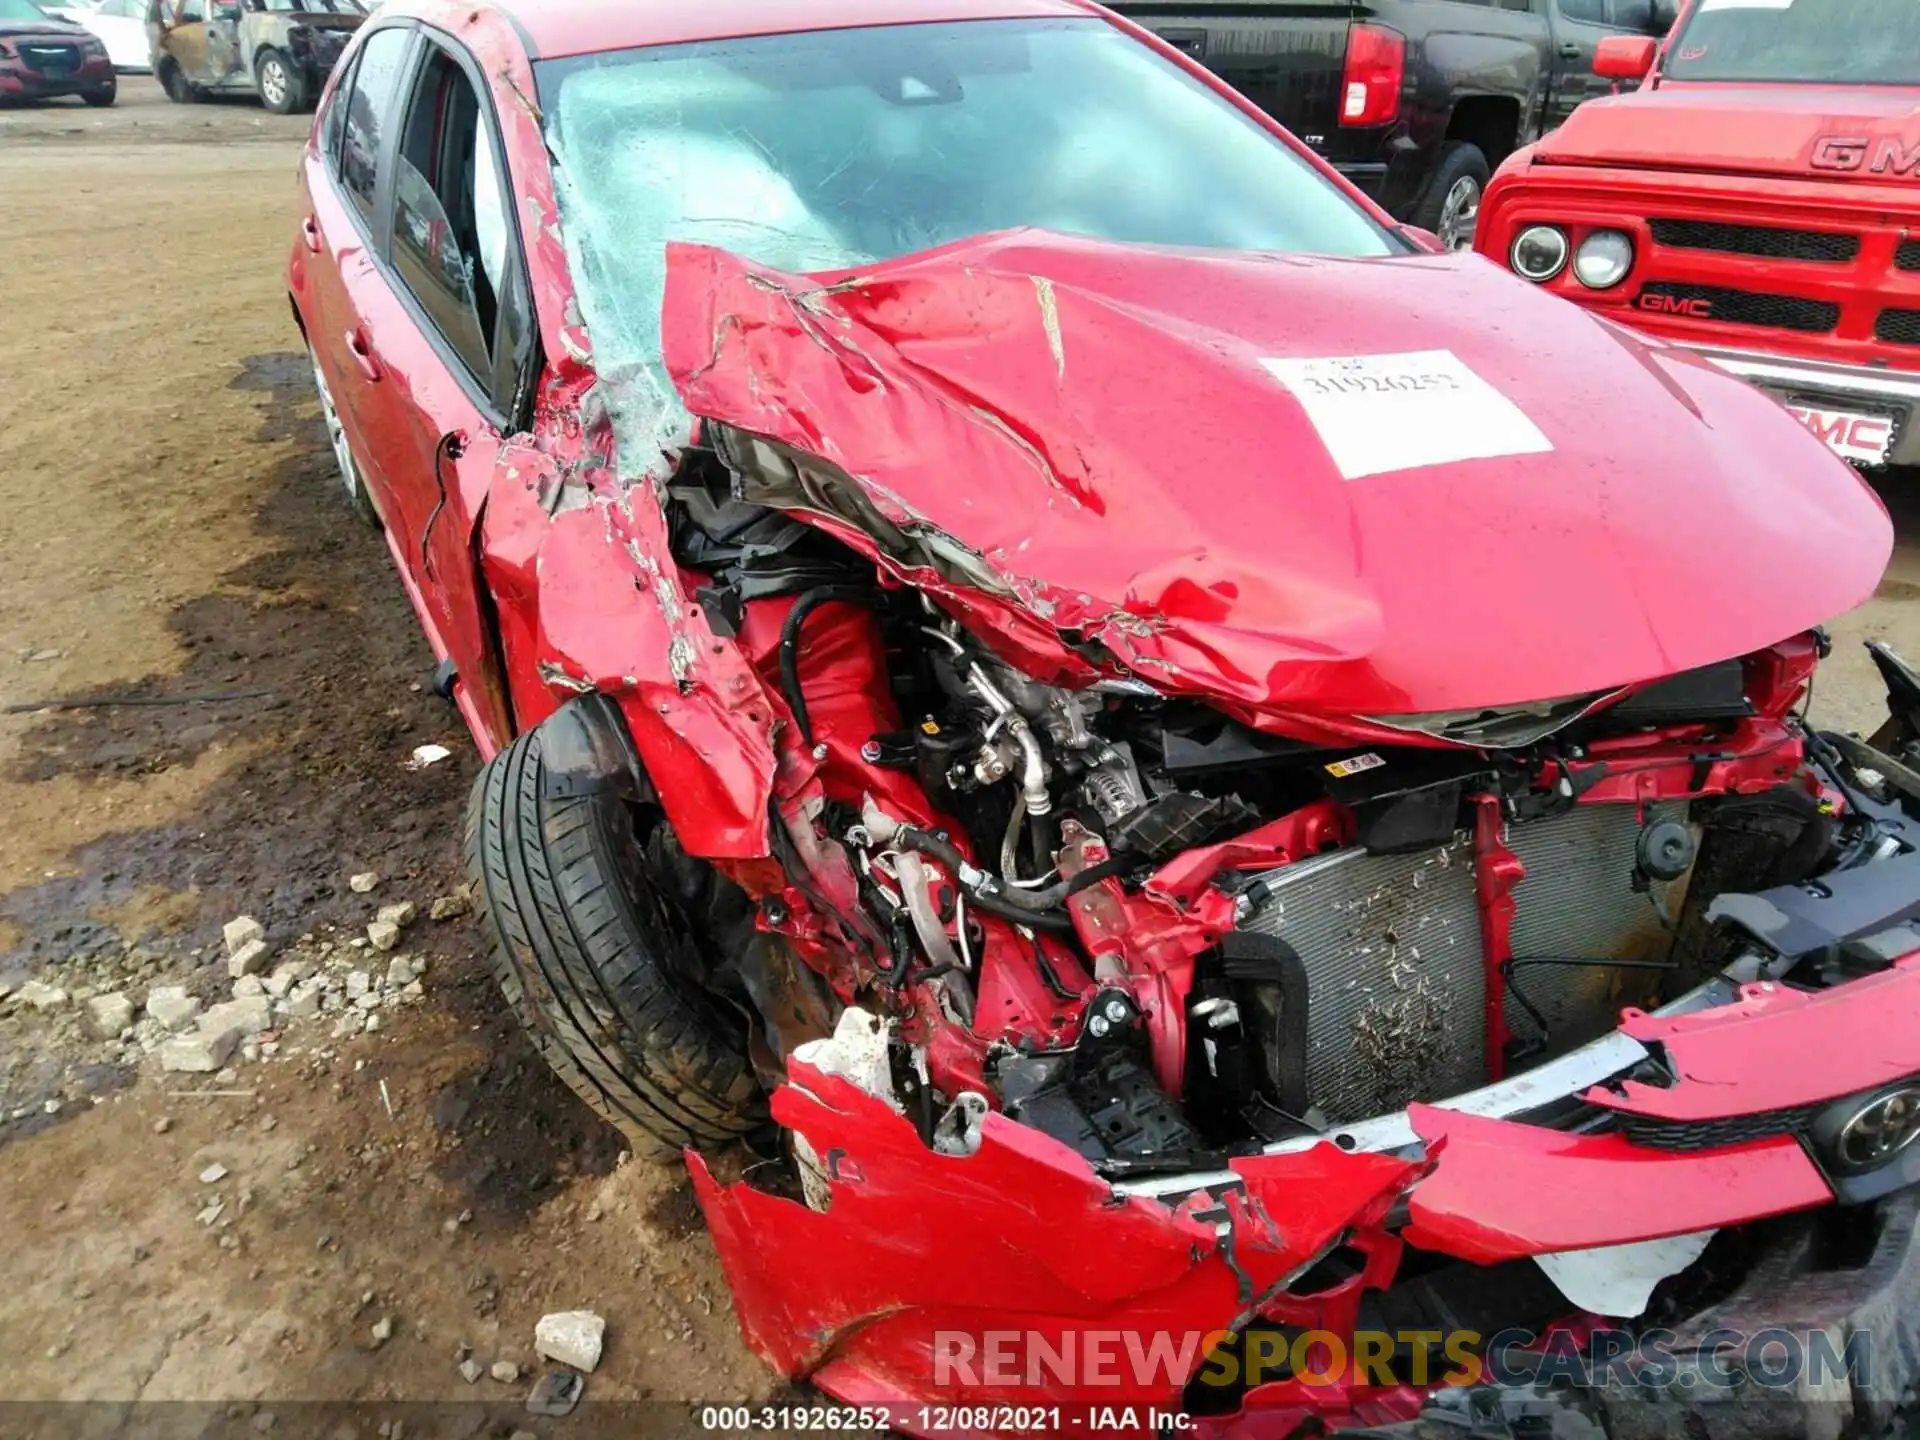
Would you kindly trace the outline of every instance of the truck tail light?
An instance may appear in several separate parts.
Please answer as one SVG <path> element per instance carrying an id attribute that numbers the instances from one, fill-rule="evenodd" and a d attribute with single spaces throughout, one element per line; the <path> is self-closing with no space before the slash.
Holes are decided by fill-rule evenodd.
<path id="1" fill-rule="evenodd" d="M 1375 24 L 1357 23 L 1349 28 L 1339 123 L 1347 127 L 1370 127 L 1389 123 L 1397 119 L 1405 67 L 1405 38 L 1398 32 Z"/>

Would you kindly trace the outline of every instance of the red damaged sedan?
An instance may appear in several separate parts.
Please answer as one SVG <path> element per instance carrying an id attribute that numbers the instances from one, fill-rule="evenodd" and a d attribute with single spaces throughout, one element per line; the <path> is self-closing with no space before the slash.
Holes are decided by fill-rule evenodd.
<path id="1" fill-rule="evenodd" d="M 1102 1428 L 1140 1434 L 1665 1434 L 1875 1434 L 1911 1390 L 1920 1299 L 1920 678 L 1880 650 L 1892 714 L 1871 741 L 1814 732 L 1803 717 L 1828 618 L 1871 595 L 1892 547 L 1889 520 L 1862 481 L 1768 398 L 1680 349 L 1640 340 L 1471 255 L 1435 254 L 1178 50 L 1080 0 L 732 0 L 630 7 L 607 0 L 390 0 L 358 35 L 316 117 L 288 280 L 351 503 L 384 537 L 486 764 L 466 836 L 506 995 L 558 1072 L 638 1144 L 684 1150 L 749 1343 L 777 1369 L 918 1435 Z M 725 1184 L 702 1157 L 740 1141 L 770 1161 Z"/>

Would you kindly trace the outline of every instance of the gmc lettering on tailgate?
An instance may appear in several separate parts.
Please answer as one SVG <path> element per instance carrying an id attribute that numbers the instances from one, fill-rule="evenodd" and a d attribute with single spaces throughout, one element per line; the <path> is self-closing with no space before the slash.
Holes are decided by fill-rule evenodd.
<path id="1" fill-rule="evenodd" d="M 1886 139 L 1877 142 L 1869 137 L 1825 136 L 1815 142 L 1809 162 L 1812 169 L 1833 172 L 1858 173 L 1863 171 L 1878 175 L 1895 175 L 1920 180 L 1920 141 L 1909 147 L 1898 140 Z"/>

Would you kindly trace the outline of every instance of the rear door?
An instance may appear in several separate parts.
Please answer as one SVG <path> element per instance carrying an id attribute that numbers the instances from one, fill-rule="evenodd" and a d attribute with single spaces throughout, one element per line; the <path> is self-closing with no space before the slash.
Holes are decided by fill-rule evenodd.
<path id="1" fill-rule="evenodd" d="M 1358 18 L 1361 7 L 1346 0 L 1306 0 L 1302 3 L 1270 3 L 1264 0 L 1231 0 L 1227 3 L 1141 3 L 1137 0 L 1110 1 L 1109 7 L 1159 36 L 1216 73 L 1311 146 L 1325 153 L 1336 138 L 1349 23 Z"/>

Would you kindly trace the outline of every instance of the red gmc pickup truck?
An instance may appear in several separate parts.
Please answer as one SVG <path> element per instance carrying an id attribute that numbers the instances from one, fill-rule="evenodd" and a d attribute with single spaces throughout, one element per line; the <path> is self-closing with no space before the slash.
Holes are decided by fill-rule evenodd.
<path id="1" fill-rule="evenodd" d="M 1626 35 L 1601 41 L 1595 69 L 1604 77 L 1646 80 L 1638 92 L 1588 101 L 1557 131 L 1509 158 L 1487 192 L 1475 247 L 1528 279 L 1610 318 L 1691 348 L 1775 394 L 1844 457 L 1863 466 L 1920 464 L 1920 428 L 1909 422 L 1920 407 L 1920 4 L 1913 0 L 1693 0 L 1664 42 Z"/>

